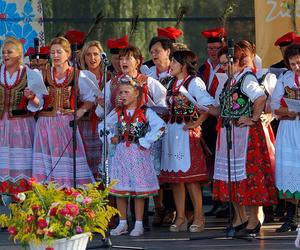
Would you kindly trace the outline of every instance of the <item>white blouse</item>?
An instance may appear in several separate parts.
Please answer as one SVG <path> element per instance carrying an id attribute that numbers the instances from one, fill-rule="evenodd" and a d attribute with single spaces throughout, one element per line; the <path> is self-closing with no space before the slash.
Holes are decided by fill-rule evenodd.
<path id="1" fill-rule="evenodd" d="M 46 90 L 46 88 L 41 73 L 37 70 L 33 70 L 26 66 L 21 65 L 20 68 L 20 72 L 22 72 L 23 68 L 26 67 L 27 80 L 27 84 L 28 88 L 32 90 L 36 95 L 39 100 L 39 106 L 35 106 L 30 102 L 28 102 L 27 109 L 32 112 L 36 112 L 40 110 L 43 106 L 44 102 L 43 100 L 44 90 Z M 17 71 L 10 75 L 9 72 L 6 72 L 6 83 L 10 86 L 12 86 L 15 82 L 17 79 L 18 73 Z M 5 67 L 2 63 L 0 70 L 0 80 L 3 84 L 5 82 L 4 77 L 4 73 Z M 30 88 L 35 86 L 38 86 L 38 88 L 34 88 Z"/>
<path id="2" fill-rule="evenodd" d="M 146 118 L 149 123 L 150 129 L 145 135 L 144 137 L 139 138 L 139 144 L 143 147 L 149 149 L 153 143 L 159 139 L 162 135 L 162 132 L 166 126 L 165 122 L 150 108 L 147 108 L 146 113 Z M 113 136 L 117 135 L 117 129 L 118 115 L 115 109 L 111 112 L 111 113 L 107 115 L 106 124 L 106 130 L 109 131 L 108 137 L 108 141 L 110 144 L 110 140 Z M 102 135 L 101 131 L 103 130 L 104 124 L 102 121 L 98 126 L 99 135 Z M 127 110 L 127 114 L 128 116 L 132 116 L 134 112 L 134 110 Z M 103 141 L 103 137 L 100 137 L 102 141 Z"/>

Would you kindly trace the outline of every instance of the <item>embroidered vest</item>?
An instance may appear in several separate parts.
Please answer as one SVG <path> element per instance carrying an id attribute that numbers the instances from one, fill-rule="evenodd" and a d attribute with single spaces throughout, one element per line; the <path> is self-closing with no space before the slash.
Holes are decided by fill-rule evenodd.
<path id="1" fill-rule="evenodd" d="M 179 91 L 174 93 L 172 89 L 173 89 L 173 85 L 177 83 L 174 77 L 169 84 L 167 91 L 167 103 L 169 107 L 169 111 L 170 115 L 169 119 L 170 123 L 174 123 L 175 122 L 181 124 L 183 121 L 187 123 L 189 122 L 196 121 L 198 118 L 200 114 L 198 108 L 194 106 L 194 105 L 189 99 L 179 92 Z M 183 85 L 187 90 L 190 83 L 195 77 L 191 76 L 184 83 Z M 172 102 L 170 102 L 170 101 L 172 97 Z"/>
<path id="2" fill-rule="evenodd" d="M 46 71 L 45 84 L 48 90 L 49 94 L 50 95 L 44 96 L 44 104 L 43 109 L 39 112 L 39 116 L 55 116 L 56 114 L 60 114 L 64 115 L 73 113 L 74 109 L 74 92 L 73 83 L 74 69 L 71 70 L 66 81 L 62 84 L 56 84 L 51 77 L 51 72 L 50 68 Z"/>
<path id="3" fill-rule="evenodd" d="M 19 80 L 14 85 L 10 86 L 5 85 L 5 83 L 0 83 L 0 118 L 2 119 L 4 112 L 8 112 L 8 118 L 11 119 L 16 118 L 33 116 L 35 114 L 27 110 L 28 99 L 24 96 L 24 91 L 27 86 L 27 79 L 26 68 L 25 66 L 22 70 Z"/>
<path id="4" fill-rule="evenodd" d="M 221 117 L 223 119 L 238 119 L 242 116 L 250 117 L 252 114 L 253 108 L 253 104 L 248 96 L 242 92 L 241 85 L 248 74 L 249 75 L 253 75 L 253 73 L 251 72 L 246 72 L 238 81 L 235 85 L 230 88 L 228 88 L 229 81 L 228 83 L 228 80 L 225 84 L 221 94 L 220 95 Z"/>
<path id="5" fill-rule="evenodd" d="M 300 89 L 295 87 L 293 88 L 291 88 L 287 86 L 285 87 L 284 88 L 284 96 L 282 96 L 289 99 L 300 100 Z"/>
<path id="6" fill-rule="evenodd" d="M 129 146 L 131 142 L 132 143 L 138 143 L 138 139 L 144 137 L 148 130 L 149 125 L 145 115 L 146 113 L 146 107 L 144 106 L 137 110 L 136 114 L 134 118 L 130 118 L 129 117 L 130 121 L 126 120 L 127 114 L 124 113 L 127 111 L 121 108 L 120 107 L 117 111 L 118 115 L 118 121 L 117 125 L 119 140 L 119 142 L 126 142 L 127 146 Z"/>

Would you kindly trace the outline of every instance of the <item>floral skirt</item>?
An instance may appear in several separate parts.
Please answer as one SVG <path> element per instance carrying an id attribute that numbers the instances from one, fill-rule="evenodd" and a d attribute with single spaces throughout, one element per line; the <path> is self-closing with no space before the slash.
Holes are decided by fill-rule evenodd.
<path id="1" fill-rule="evenodd" d="M 60 187 L 73 187 L 73 152 L 72 133 L 72 129 L 69 125 L 69 122 L 74 119 L 72 115 L 58 115 L 51 117 L 40 117 L 37 122 L 36 127 L 35 134 L 33 158 L 33 176 L 38 182 L 47 183 L 54 180 Z M 76 168 L 76 182 L 78 186 L 94 182 L 94 178 L 87 163 L 84 146 L 78 129 L 77 131 Z"/>
<path id="2" fill-rule="evenodd" d="M 161 183 L 190 183 L 199 181 L 203 182 L 207 182 L 209 180 L 207 167 L 202 145 L 200 138 L 201 134 L 200 128 L 194 129 L 189 129 L 189 141 L 190 145 L 191 165 L 187 172 L 180 171 L 176 172 L 172 171 L 172 172 L 162 170 L 159 179 Z"/>
<path id="3" fill-rule="evenodd" d="M 35 121 L 33 117 L 23 118 L 17 118 L 9 120 L 6 112 L 3 116 L 0 122 L 0 192 L 15 194 L 28 190 L 29 188 L 27 181 L 31 179 L 32 175 L 32 155 Z"/>
<path id="4" fill-rule="evenodd" d="M 139 197 L 141 198 L 157 194 L 159 189 L 158 180 L 155 171 L 153 161 L 150 150 L 142 150 L 138 148 L 137 144 L 131 144 L 127 147 L 124 142 L 117 145 L 114 156 L 111 159 L 110 172 L 109 170 L 111 180 L 116 180 L 117 182 L 110 191 L 112 195 L 123 197 Z"/>
<path id="5" fill-rule="evenodd" d="M 271 159 L 268 149 L 266 139 L 262 126 L 259 122 L 258 125 L 250 127 L 249 132 L 247 153 L 246 172 L 247 178 L 236 182 L 232 179 L 231 186 L 232 201 L 242 205 L 251 205 L 266 206 L 278 203 L 277 202 L 277 192 L 275 186 L 274 169 L 272 168 Z M 213 199 L 224 201 L 229 201 L 228 182 L 218 180 L 214 180 L 213 191 Z"/>
<path id="6" fill-rule="evenodd" d="M 79 129 L 83 142 L 85 150 L 87 161 L 90 168 L 95 178 L 98 178 L 100 174 L 102 148 L 102 146 L 101 139 L 100 141 L 98 130 L 93 131 L 92 125 L 93 127 L 93 125 L 91 121 L 83 120 L 84 121 L 79 121 L 78 125 Z"/>

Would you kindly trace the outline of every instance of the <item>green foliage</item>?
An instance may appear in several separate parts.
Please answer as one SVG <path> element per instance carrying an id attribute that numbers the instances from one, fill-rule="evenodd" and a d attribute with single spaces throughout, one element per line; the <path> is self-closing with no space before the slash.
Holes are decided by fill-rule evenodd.
<path id="1" fill-rule="evenodd" d="M 53 182 L 46 185 L 32 183 L 32 190 L 18 194 L 19 202 L 10 205 L 11 211 L 11 216 L 0 215 L 0 219 L 2 226 L 8 226 L 8 230 L 11 238 L 24 244 L 31 242 L 37 244 L 44 242 L 51 244 L 54 240 L 64 238 L 69 238 L 77 234 L 89 232 L 98 232 L 104 237 L 109 222 L 112 217 L 118 213 L 116 209 L 108 205 L 108 193 L 113 183 L 107 188 L 103 190 L 99 190 L 99 183 L 86 185 L 82 188 L 76 189 L 59 189 Z"/>
<path id="2" fill-rule="evenodd" d="M 99 40 L 106 51 L 108 49 L 105 47 L 107 38 L 118 38 L 130 33 L 132 25 L 132 19 L 139 15 L 139 21 L 137 26 L 130 38 L 130 42 L 140 48 L 146 61 L 149 57 L 148 46 L 152 37 L 157 34 L 156 29 L 159 27 L 176 26 L 179 20 L 180 14 L 184 13 L 184 17 L 179 23 L 179 28 L 183 30 L 184 34 L 179 41 L 184 43 L 198 55 L 201 63 L 206 57 L 206 39 L 200 35 L 202 30 L 222 26 L 220 22 L 220 15 L 225 14 L 223 21 L 226 20 L 229 36 L 237 41 L 241 39 L 247 39 L 255 42 L 254 19 L 250 20 L 242 19 L 243 17 L 254 17 L 254 1 L 236 0 L 192 0 L 188 1 L 178 0 L 92 0 L 88 1 L 72 0 L 53 0 L 42 0 L 45 18 L 77 18 L 62 22 L 46 22 L 44 27 L 47 44 L 58 33 L 70 29 L 77 29 L 88 32 L 92 26 L 93 30 L 89 35 L 88 40 Z M 94 23 L 97 19 L 96 17 L 100 11 L 104 18 L 96 26 L 91 22 L 77 22 L 78 18 L 95 18 Z M 156 21 L 144 22 L 142 18 L 174 18 L 174 21 Z M 224 11 L 231 3 L 235 3 L 234 13 Z M 203 19 L 193 20 L 185 20 L 192 17 L 197 17 Z M 127 21 L 113 20 L 114 19 L 127 18 Z M 241 19 L 237 19 L 233 20 L 232 17 L 240 17 Z"/>

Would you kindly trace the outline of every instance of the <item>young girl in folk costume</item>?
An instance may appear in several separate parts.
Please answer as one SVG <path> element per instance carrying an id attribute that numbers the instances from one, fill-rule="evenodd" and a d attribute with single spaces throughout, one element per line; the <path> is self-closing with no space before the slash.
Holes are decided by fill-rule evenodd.
<path id="1" fill-rule="evenodd" d="M 92 172 L 95 177 L 99 178 L 99 166 L 101 163 L 101 157 L 102 145 L 98 134 L 97 127 L 100 120 L 95 113 L 96 106 L 94 105 L 90 110 L 85 113 L 83 117 L 79 120 L 78 125 L 83 141 L 87 158 L 88 163 Z M 81 50 L 80 63 L 84 73 L 86 75 L 90 78 L 99 89 L 103 90 L 103 64 L 101 58 L 101 54 L 103 51 L 101 44 L 97 41 L 90 41 L 85 44 Z"/>
<path id="2" fill-rule="evenodd" d="M 295 102 L 299 103 L 300 79 L 300 43 L 296 43 L 288 46 L 285 51 L 284 58 L 286 65 L 288 65 L 289 70 L 279 77 L 274 91 L 272 97 L 271 106 L 275 114 L 280 121 L 277 133 L 275 148 L 276 148 L 276 166 L 275 170 L 276 176 L 276 185 L 279 192 L 279 197 L 286 200 L 286 207 L 287 211 L 286 220 L 277 232 L 292 231 L 296 229 L 297 225 L 297 214 L 298 204 L 300 197 L 300 156 L 299 158 L 300 144 L 299 138 L 300 130 L 299 114 L 293 107 L 289 107 L 289 102 Z"/>
<path id="3" fill-rule="evenodd" d="M 45 83 L 48 89 L 49 95 L 44 96 L 44 102 L 43 109 L 40 111 L 36 126 L 34 143 L 33 164 L 33 175 L 39 182 L 46 183 L 50 181 L 56 181 L 59 186 L 66 187 L 73 186 L 73 158 L 72 135 L 72 129 L 69 123 L 73 120 L 74 104 L 74 92 L 77 91 L 78 98 L 83 103 L 77 112 L 77 119 L 79 119 L 92 105 L 95 100 L 94 94 L 88 87 L 86 82 L 87 76 L 83 77 L 82 72 L 77 73 L 75 77 L 78 82 L 78 88 L 75 90 L 73 86 L 74 68 L 70 67 L 68 62 L 71 52 L 70 44 L 64 37 L 58 37 L 53 39 L 50 45 L 50 54 L 53 66 L 46 71 Z M 88 183 L 94 182 L 93 176 L 88 166 L 82 140 L 79 131 L 77 131 L 76 138 L 77 142 L 76 159 L 76 165 L 77 185 L 82 185 Z"/>
<path id="4" fill-rule="evenodd" d="M 33 89 L 33 86 L 43 86 L 45 88 L 42 77 L 38 72 L 34 71 L 27 67 L 22 65 L 23 51 L 21 42 L 12 36 L 5 39 L 2 48 L 2 63 L 0 66 L 0 154 L 0 193 L 16 194 L 28 190 L 29 187 L 27 182 L 32 176 L 32 152 L 35 122 L 33 114 L 38 111 L 43 103 L 42 99 L 43 93 L 39 93 L 38 90 Z M 3 195 L 4 202 L 8 203 L 9 197 Z"/>
<path id="5" fill-rule="evenodd" d="M 201 132 L 200 126 L 207 116 L 207 114 L 200 114 L 200 112 L 193 102 L 213 108 L 214 100 L 208 93 L 202 80 L 195 76 L 197 58 L 193 52 L 187 50 L 183 51 L 178 51 L 174 52 L 170 67 L 170 74 L 176 78 L 169 83 L 167 97 L 170 112 L 166 135 L 163 139 L 162 144 L 162 162 L 161 160 L 162 169 L 160 177 L 161 182 L 171 183 L 176 207 L 176 221 L 169 227 L 170 232 L 187 231 L 187 220 L 185 216 L 185 185 L 190 195 L 194 208 L 193 224 L 189 227 L 189 232 L 201 232 L 204 228 L 204 220 L 202 206 L 202 196 L 200 183 L 208 181 L 208 174 L 202 147 L 200 140 Z"/>
<path id="6" fill-rule="evenodd" d="M 143 234 L 143 224 L 144 198 L 150 196 L 157 194 L 159 187 L 157 177 L 154 169 L 152 157 L 149 149 L 153 143 L 161 137 L 164 131 L 164 123 L 155 112 L 143 105 L 143 90 L 146 86 L 140 84 L 128 76 L 124 76 L 120 78 L 119 87 L 119 96 L 122 106 L 116 107 L 107 117 L 107 127 L 110 133 L 108 138 L 112 144 L 117 144 L 114 156 L 111 157 L 110 178 L 119 182 L 110 190 L 111 194 L 117 196 L 117 207 L 121 214 L 119 225 L 111 231 L 111 235 L 119 235 L 127 233 L 128 226 L 127 223 L 127 197 L 134 197 L 136 222 L 133 230 L 131 231 L 130 236 L 138 236 Z M 99 129 L 104 128 L 101 123 Z"/>
<path id="7" fill-rule="evenodd" d="M 264 109 L 266 100 L 266 96 L 251 69 L 247 67 L 244 60 L 247 55 L 243 51 L 238 45 L 234 45 L 233 65 L 229 67 L 228 51 L 227 47 L 221 49 L 219 53 L 220 62 L 224 71 L 229 75 L 232 71 L 233 78 L 231 82 L 227 81 L 219 97 L 221 110 L 220 113 L 218 138 L 216 145 L 216 155 L 214 175 L 213 198 L 217 200 L 225 201 L 229 200 L 228 178 L 226 125 L 230 122 L 231 126 L 232 143 L 233 147 L 230 151 L 231 171 L 231 181 L 230 185 L 232 196 L 232 200 L 235 211 L 235 216 L 233 220 L 233 226 L 235 231 L 239 231 L 243 229 L 243 233 L 248 234 L 255 234 L 259 232 L 261 224 L 258 218 L 258 206 L 274 205 L 277 201 L 277 197 L 274 180 L 274 170 L 272 169 L 271 158 L 268 149 L 266 137 L 260 118 L 261 114 Z M 246 207 L 249 207 L 249 219 L 246 212 Z"/>

